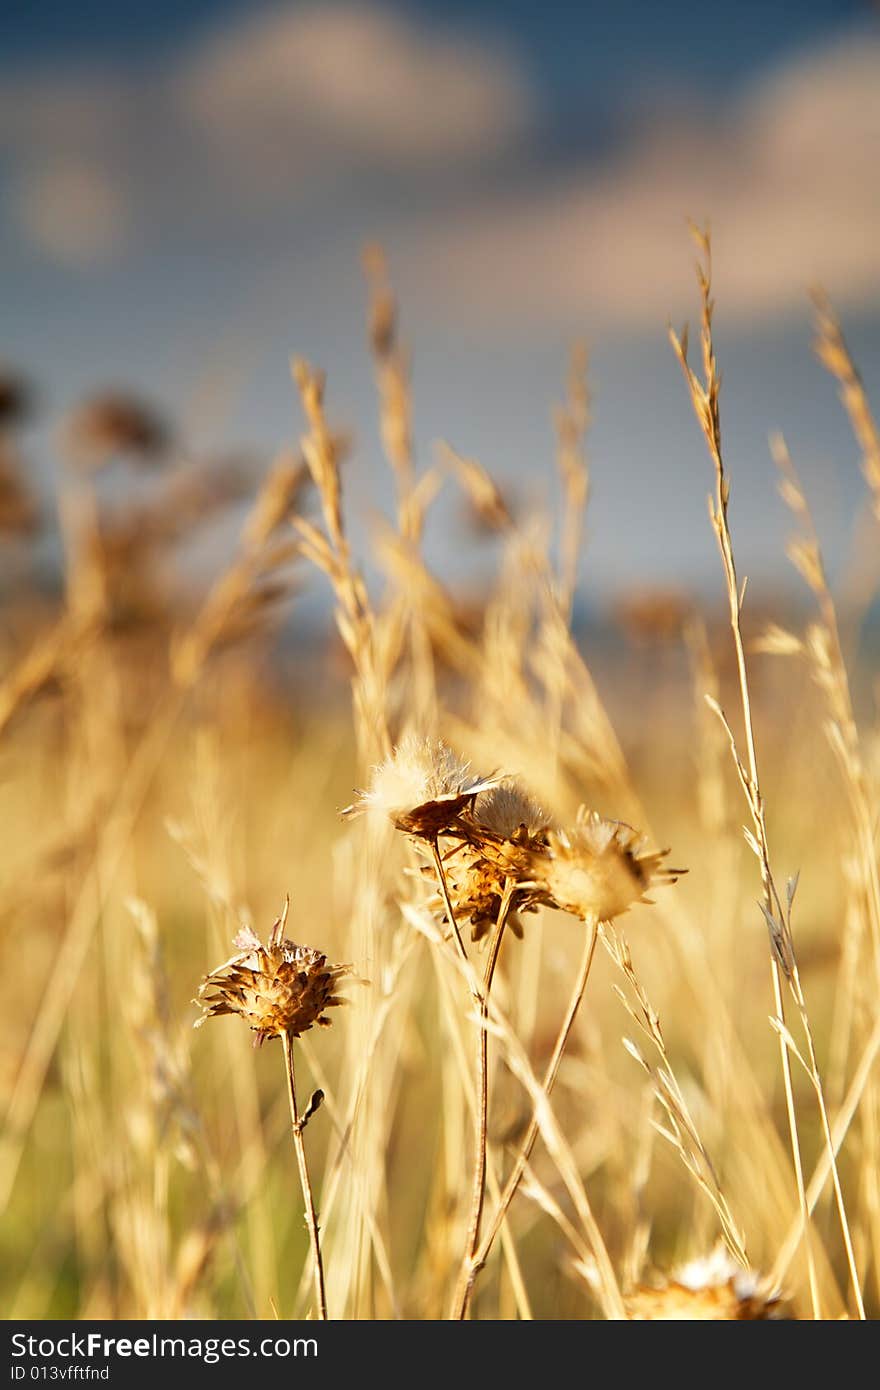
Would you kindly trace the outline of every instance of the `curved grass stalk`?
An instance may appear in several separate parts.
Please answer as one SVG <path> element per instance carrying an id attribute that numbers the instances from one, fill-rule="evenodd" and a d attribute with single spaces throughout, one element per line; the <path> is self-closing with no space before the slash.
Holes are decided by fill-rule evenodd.
<path id="1" fill-rule="evenodd" d="M 807 1040 L 810 1077 L 816 1091 L 855 1300 L 860 1318 L 866 1317 L 821 1082 L 805 1002 L 798 975 L 789 918 L 793 891 L 789 891 L 789 911 L 784 911 L 771 869 L 763 796 L 760 786 L 750 691 L 741 624 L 745 587 L 738 582 L 728 515 L 730 484 L 723 460 L 719 405 L 720 381 L 712 336 L 711 249 L 709 234 L 691 228 L 705 263 L 696 267 L 702 304 L 701 338 L 704 378 L 702 382 L 688 362 L 686 331 L 680 338 L 670 329 L 670 341 L 683 370 L 690 397 L 715 468 L 717 497 L 710 504 L 710 515 L 721 555 L 727 592 L 745 735 L 747 763 L 740 758 L 733 732 L 717 702 L 709 700 L 724 725 L 730 741 L 734 762 L 750 811 L 752 827 L 746 839 L 759 861 L 763 891 L 762 909 L 770 932 L 771 976 L 776 1017 L 780 1023 L 779 1044 L 794 1170 L 806 1244 L 813 1317 L 822 1318 L 814 1254 L 810 1242 L 810 1212 L 806 1195 L 788 1045 L 784 1037 L 785 1015 L 782 985 L 783 974 L 790 985 Z"/>
<path id="2" fill-rule="evenodd" d="M 540 1129 L 538 1114 L 534 1113 L 489 1227 L 472 1253 L 465 1279 L 460 1283 L 452 1317 L 461 1320 L 467 1317 L 476 1280 L 485 1263 L 521 1182 Z M 586 988 L 598 938 L 598 921 L 588 922 L 588 931 L 580 965 L 568 1006 L 542 1084 L 543 1096 L 548 1098 L 555 1083 L 562 1057 Z"/>

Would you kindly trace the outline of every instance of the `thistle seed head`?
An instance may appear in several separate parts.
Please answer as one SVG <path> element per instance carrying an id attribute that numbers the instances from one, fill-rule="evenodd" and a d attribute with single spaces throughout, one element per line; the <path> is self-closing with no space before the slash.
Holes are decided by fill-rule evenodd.
<path id="1" fill-rule="evenodd" d="M 537 902 L 531 877 L 530 852 L 543 848 L 549 820 L 545 812 L 514 781 L 506 780 L 479 794 L 470 809 L 462 815 L 455 831 L 463 842 L 449 853 L 446 863 L 450 897 L 459 920 L 470 922 L 472 939 L 478 941 L 487 935 L 498 919 L 505 892 L 511 893 L 511 913 L 507 924 L 516 936 L 522 937 L 522 925 L 513 911 L 536 911 Z"/>
<path id="2" fill-rule="evenodd" d="M 645 839 L 623 822 L 608 820 L 582 806 L 571 831 L 548 831 L 546 850 L 533 855 L 531 861 L 532 875 L 544 888 L 544 902 L 580 917 L 608 921 L 622 914 L 635 903 L 650 900 L 645 896 L 650 887 L 675 882 L 684 871 L 665 867 L 663 861 L 668 851 L 647 851 Z"/>
<path id="3" fill-rule="evenodd" d="M 485 831 L 506 841 L 520 844 L 544 838 L 551 822 L 550 816 L 514 781 L 508 778 L 479 795 L 474 804 L 471 820 L 476 828 L 476 832 Z"/>
<path id="4" fill-rule="evenodd" d="M 432 840 L 452 827 L 461 813 L 470 805 L 478 794 L 497 785 L 498 777 L 481 778 L 472 774 L 468 763 L 461 760 L 445 743 L 407 732 L 391 756 L 373 770 L 369 788 L 359 793 L 355 802 L 343 811 L 343 816 L 352 817 L 367 812 L 389 817 L 396 828 L 417 837 Z"/>
<path id="5" fill-rule="evenodd" d="M 203 1011 L 194 1026 L 201 1026 L 208 1018 L 228 1014 L 238 1014 L 256 1034 L 255 1045 L 285 1033 L 296 1038 L 314 1025 L 329 1026 L 331 1021 L 325 1011 L 347 1002 L 335 993 L 341 978 L 351 973 L 349 965 L 328 965 L 325 954 L 310 947 L 297 945 L 284 936 L 289 904 L 285 904 L 283 914 L 274 924 L 266 946 L 249 926 L 243 927 L 235 937 L 236 954 L 204 978 L 195 1001 Z"/>
<path id="6" fill-rule="evenodd" d="M 756 1273 L 737 1264 L 722 1245 L 706 1256 L 695 1260 L 673 1272 L 672 1277 L 653 1286 L 639 1286 L 627 1300 L 627 1309 L 631 1320 L 780 1320 L 790 1317 L 782 1308 L 780 1290 L 771 1289 Z"/>

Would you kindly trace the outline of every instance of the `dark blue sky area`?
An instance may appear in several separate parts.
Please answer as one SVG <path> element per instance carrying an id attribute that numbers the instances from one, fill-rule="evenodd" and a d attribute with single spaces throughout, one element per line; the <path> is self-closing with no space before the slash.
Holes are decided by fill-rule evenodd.
<path id="1" fill-rule="evenodd" d="M 856 449 L 833 390 L 810 356 L 806 286 L 821 280 L 840 308 L 870 392 L 880 379 L 880 273 L 877 261 L 876 132 L 880 118 L 880 0 L 581 0 L 126 0 L 44 0 L 39 6 L 7 3 L 0 13 L 0 75 L 7 77 L 7 137 L 0 141 L 0 216 L 5 310 L 0 353 L 36 381 L 48 406 L 40 456 L 49 493 L 55 421 L 88 390 L 122 383 L 168 410 L 196 457 L 240 444 L 271 452 L 300 427 L 287 364 L 293 350 L 329 369 L 333 419 L 356 428 L 359 465 L 350 471 L 355 515 L 392 504 L 375 423 L 373 370 L 364 343 L 365 297 L 358 254 L 365 239 L 385 244 L 403 306 L 404 339 L 413 346 L 419 460 L 425 464 L 438 437 L 480 460 L 531 507 L 533 482 L 554 450 L 549 403 L 558 398 L 569 340 L 586 336 L 593 349 L 596 413 L 589 580 L 592 593 L 637 581 L 698 581 L 717 561 L 705 520 L 706 458 L 664 326 L 696 313 L 686 216 L 709 217 L 715 234 L 717 325 L 725 384 L 725 428 L 746 572 L 788 574 L 781 544 L 789 523 L 776 503 L 766 433 L 782 427 L 814 498 L 831 567 L 845 559 L 862 488 Z M 246 24 L 270 12 L 342 5 L 374 12 L 364 25 L 313 25 L 307 45 L 282 48 L 297 23 Z M 390 32 L 395 60 L 376 76 Z M 449 564 L 447 530 L 431 563 Z M 376 9 L 413 20 L 401 29 Z"/>
<path id="2" fill-rule="evenodd" d="M 605 0 L 601 3 L 566 3 L 562 0 L 397 0 L 390 7 L 439 26 L 449 25 L 504 37 L 524 59 L 547 97 L 566 100 L 574 90 L 634 85 L 660 72 L 667 83 L 681 73 L 694 86 L 733 82 L 749 70 L 849 25 L 877 9 L 871 0 L 717 0 L 677 0 L 676 4 L 647 0 Z M 205 29 L 272 5 L 256 0 L 130 0 L 122 7 L 117 0 L 45 0 L 38 6 L 19 3 L 5 6 L 0 25 L 0 51 L 5 66 L 36 58 L 114 58 L 137 63 L 169 53 Z"/>

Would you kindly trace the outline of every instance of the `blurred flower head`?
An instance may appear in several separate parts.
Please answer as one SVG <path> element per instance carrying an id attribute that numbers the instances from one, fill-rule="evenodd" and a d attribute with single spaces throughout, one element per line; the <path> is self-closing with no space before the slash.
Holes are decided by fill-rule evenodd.
<path id="1" fill-rule="evenodd" d="M 0 364 L 0 430 L 14 428 L 23 423 L 31 411 L 33 403 L 33 394 L 30 386 L 22 377 Z"/>
<path id="2" fill-rule="evenodd" d="M 756 1273 L 737 1264 L 724 1246 L 719 1245 L 707 1256 L 696 1259 L 675 1271 L 670 1278 L 653 1285 L 640 1285 L 626 1301 L 631 1320 L 776 1320 L 789 1318 L 780 1304 L 781 1292 L 772 1289 Z"/>
<path id="3" fill-rule="evenodd" d="M 158 462 L 169 447 L 171 435 L 167 425 L 153 409 L 141 401 L 123 393 L 109 392 L 89 398 L 73 411 L 66 424 L 65 442 L 71 458 L 80 467 L 95 470 L 105 467 L 117 458 L 128 458 L 141 464 Z"/>

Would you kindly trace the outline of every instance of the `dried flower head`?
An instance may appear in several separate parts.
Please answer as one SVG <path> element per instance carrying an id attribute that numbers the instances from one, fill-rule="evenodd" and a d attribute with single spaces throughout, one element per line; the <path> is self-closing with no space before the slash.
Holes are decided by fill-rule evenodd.
<path id="1" fill-rule="evenodd" d="M 608 921 L 621 914 L 636 902 L 652 901 L 645 896 L 652 885 L 674 883 L 684 871 L 665 867 L 662 861 L 669 850 L 647 851 L 645 839 L 625 823 L 606 819 L 582 806 L 572 831 L 548 831 L 546 852 L 532 856 L 532 873 L 545 889 L 545 902 L 580 917 Z"/>
<path id="2" fill-rule="evenodd" d="M 430 840 L 451 828 L 463 811 L 472 804 L 476 795 L 497 785 L 498 776 L 482 778 L 471 775 L 469 763 L 463 761 L 442 741 L 424 738 L 409 731 L 403 737 L 391 756 L 373 770 L 369 788 L 359 793 L 356 801 L 342 812 L 347 818 L 366 812 L 388 816 L 397 828 L 411 835 Z"/>
<path id="3" fill-rule="evenodd" d="M 478 832 L 487 832 L 509 842 L 524 844 L 531 841 L 543 840 L 550 826 L 551 818 L 512 778 L 493 786 L 477 798 L 473 808 L 472 820 Z"/>
<path id="4" fill-rule="evenodd" d="M 531 854 L 544 849 L 550 817 L 515 782 L 505 781 L 480 794 L 469 811 L 461 817 L 455 831 L 460 843 L 447 854 L 445 865 L 450 897 L 458 921 L 470 921 L 472 940 L 484 938 L 498 919 L 504 892 L 512 893 L 512 911 L 535 911 L 541 898 L 531 873 Z M 522 936 L 522 926 L 514 914 L 507 922 L 515 935 Z"/>
<path id="5" fill-rule="evenodd" d="M 709 1256 L 697 1259 L 673 1272 L 671 1278 L 655 1285 L 640 1286 L 626 1301 L 631 1320 L 776 1320 L 789 1317 L 782 1309 L 780 1291 L 772 1289 L 757 1274 L 738 1265 L 723 1246 L 717 1246 Z"/>
<path id="6" fill-rule="evenodd" d="M 329 1026 L 332 1020 L 325 1016 L 325 1010 L 345 1003 L 335 993 L 339 980 L 350 973 L 350 966 L 328 965 L 325 954 L 309 947 L 297 945 L 284 936 L 290 902 L 275 922 L 265 947 L 250 927 L 243 927 L 233 941 L 239 949 L 235 955 L 204 978 L 195 1001 L 204 1011 L 194 1026 L 198 1027 L 209 1018 L 226 1014 L 239 1014 L 256 1034 L 255 1045 L 285 1033 L 296 1038 L 314 1025 Z"/>

